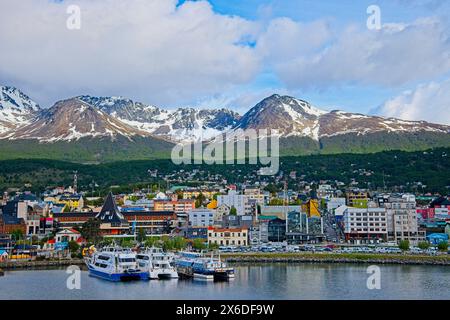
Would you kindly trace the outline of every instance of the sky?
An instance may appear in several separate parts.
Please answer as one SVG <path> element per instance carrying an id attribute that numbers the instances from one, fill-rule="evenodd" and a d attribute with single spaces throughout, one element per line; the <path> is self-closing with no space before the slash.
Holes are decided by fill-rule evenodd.
<path id="1" fill-rule="evenodd" d="M 45 108 L 59 100 L 83 94 L 98 96 L 123 96 L 134 100 L 167 108 L 186 106 L 209 108 L 227 107 L 243 113 L 265 97 L 274 93 L 290 95 L 305 100 L 324 110 L 338 109 L 347 111 L 450 124 L 450 1 L 442 0 L 327 0 L 245 0 L 178 1 L 174 0 L 80 0 L 76 1 L 54 0 L 1 0 L 0 8 L 0 85 L 16 86 Z M 373 15 L 373 4 L 379 9 L 380 26 L 372 29 Z M 79 16 L 67 11 L 73 4 L 79 8 Z M 80 21 L 79 28 L 71 28 L 73 21 Z"/>

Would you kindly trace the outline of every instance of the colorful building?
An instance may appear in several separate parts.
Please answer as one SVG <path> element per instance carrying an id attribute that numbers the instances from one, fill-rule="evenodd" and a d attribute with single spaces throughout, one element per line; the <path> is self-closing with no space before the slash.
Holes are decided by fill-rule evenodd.
<path id="1" fill-rule="evenodd" d="M 226 246 L 248 246 L 248 229 L 244 228 L 222 228 L 208 227 L 208 244 L 214 244 Z"/>

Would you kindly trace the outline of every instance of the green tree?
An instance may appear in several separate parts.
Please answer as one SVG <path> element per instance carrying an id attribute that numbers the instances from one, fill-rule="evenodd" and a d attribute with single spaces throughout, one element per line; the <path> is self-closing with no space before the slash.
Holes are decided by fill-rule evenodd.
<path id="1" fill-rule="evenodd" d="M 139 228 L 137 236 L 137 241 L 142 243 L 143 242 L 145 241 L 147 237 L 146 238 L 146 233 L 144 229 L 145 228 Z"/>
<path id="2" fill-rule="evenodd" d="M 206 200 L 206 198 L 203 194 L 203 193 L 199 192 L 201 193 L 197 196 L 195 203 L 195 207 L 198 208 L 202 206 Z"/>
<path id="3" fill-rule="evenodd" d="M 237 209 L 233 206 L 232 206 L 229 213 L 231 215 L 237 215 Z"/>
<path id="4" fill-rule="evenodd" d="M 284 204 L 284 200 L 282 199 L 274 198 L 269 201 L 269 205 L 282 205 Z"/>
<path id="5" fill-rule="evenodd" d="M 429 242 L 425 241 L 420 242 L 418 243 L 418 247 L 423 250 L 425 250 L 429 248 L 430 246 Z"/>
<path id="6" fill-rule="evenodd" d="M 129 248 L 133 247 L 133 243 L 131 239 L 123 238 L 121 241 L 121 246 L 125 248 Z"/>
<path id="7" fill-rule="evenodd" d="M 180 250 L 185 249 L 187 244 L 186 240 L 182 237 L 181 237 L 178 236 L 173 238 L 173 243 L 174 249 Z"/>
<path id="8" fill-rule="evenodd" d="M 152 247 L 155 246 L 160 239 L 157 237 L 149 237 L 145 240 L 144 245 L 148 247 Z"/>
<path id="9" fill-rule="evenodd" d="M 194 249 L 199 250 L 206 249 L 207 246 L 206 245 L 204 240 L 198 238 L 193 240 L 192 246 Z"/>
<path id="10" fill-rule="evenodd" d="M 81 234 L 84 239 L 88 242 L 95 244 L 97 244 L 102 238 L 100 234 L 100 220 L 95 218 L 91 218 L 84 223 L 81 230 Z"/>
<path id="11" fill-rule="evenodd" d="M 438 246 L 438 250 L 444 252 L 448 250 L 448 242 L 444 241 L 443 241 L 439 243 Z"/>
<path id="12" fill-rule="evenodd" d="M 215 243 L 210 243 L 212 244 L 208 244 L 208 248 L 211 250 L 215 250 L 219 249 L 219 245 Z"/>
<path id="13" fill-rule="evenodd" d="M 408 251 L 410 247 L 410 244 L 408 240 L 401 240 L 399 244 L 399 248 L 403 251 Z"/>
<path id="14" fill-rule="evenodd" d="M 18 240 L 22 239 L 24 234 L 23 235 L 23 231 L 19 229 L 16 229 L 11 232 L 11 234 L 12 238 L 17 241 Z"/>
<path id="15" fill-rule="evenodd" d="M 264 189 L 264 190 L 269 192 L 272 193 L 277 193 L 279 190 L 275 185 L 271 183 L 272 184 L 268 184 Z"/>
<path id="16" fill-rule="evenodd" d="M 80 245 L 75 241 L 70 241 L 68 244 L 69 251 L 72 253 L 76 253 L 80 249 Z"/>

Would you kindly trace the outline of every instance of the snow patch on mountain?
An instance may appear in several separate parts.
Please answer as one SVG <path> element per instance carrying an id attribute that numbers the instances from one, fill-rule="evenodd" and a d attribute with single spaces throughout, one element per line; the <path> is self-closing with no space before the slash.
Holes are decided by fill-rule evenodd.
<path id="1" fill-rule="evenodd" d="M 4 86 L 0 86 L 0 134 L 7 132 L 30 122 L 33 118 L 40 110 L 39 105 L 19 90 L 13 87 Z"/>

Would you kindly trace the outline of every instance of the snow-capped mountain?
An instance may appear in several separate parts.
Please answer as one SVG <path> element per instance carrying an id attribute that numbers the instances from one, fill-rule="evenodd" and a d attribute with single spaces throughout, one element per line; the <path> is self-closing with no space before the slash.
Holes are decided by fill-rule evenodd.
<path id="1" fill-rule="evenodd" d="M 4 86 L 0 86 L 0 134 L 14 129 L 27 124 L 33 119 L 40 110 L 39 105 L 19 90 L 13 87 Z"/>
<path id="2" fill-rule="evenodd" d="M 57 102 L 53 107 L 41 111 L 34 121 L 19 128 L 6 133 L 3 137 L 11 140 L 18 139 L 36 139 L 42 142 L 71 141 L 86 137 L 94 138 L 107 136 L 113 139 L 118 135 L 128 137 L 137 136 L 135 135 L 145 136 L 146 133 L 129 126 L 95 107 L 77 98 L 70 99 Z"/>
<path id="3" fill-rule="evenodd" d="M 129 125 L 153 135 L 163 137 L 178 142 L 180 141 L 185 142 L 201 140 L 208 140 L 225 131 L 232 129 L 237 123 L 240 117 L 239 114 L 225 108 L 214 110 L 206 109 L 184 108 L 179 108 L 175 110 L 167 110 L 120 97 L 101 97 L 81 96 L 77 98 L 97 107 L 108 114 Z"/>
<path id="4" fill-rule="evenodd" d="M 243 129 L 275 129 L 279 131 L 280 135 L 285 136 L 297 135 L 309 137 L 317 140 L 319 137 L 319 118 L 328 112 L 312 107 L 308 102 L 291 97 L 274 94 L 260 102 L 246 113 L 239 122 L 238 128 Z"/>
<path id="5" fill-rule="evenodd" d="M 334 110 L 321 116 L 319 122 L 319 137 L 321 138 L 347 134 L 354 134 L 361 135 L 379 132 L 394 133 L 399 133 L 403 132 L 408 133 L 424 131 L 428 132 L 445 133 L 450 133 L 450 127 L 448 126 L 430 123 L 423 121 L 409 121 L 393 118 L 386 118 L 375 116 L 370 116 Z"/>
<path id="6" fill-rule="evenodd" d="M 318 141 L 322 138 L 350 134 L 362 135 L 379 132 L 395 133 L 406 132 L 408 133 L 421 131 L 443 133 L 450 133 L 450 127 L 442 125 L 434 124 L 423 121 L 408 121 L 397 119 L 351 113 L 336 110 L 332 111 L 325 111 L 314 107 L 307 102 L 302 100 L 287 96 L 280 96 L 275 94 L 261 101 L 246 113 L 239 122 L 237 128 L 244 129 L 276 129 L 282 137 L 307 137 L 312 139 Z"/>
<path id="7" fill-rule="evenodd" d="M 57 102 L 50 109 L 42 109 L 28 97 L 17 89 L 1 86 L 0 113 L 0 151 L 7 146 L 8 150 L 13 150 L 11 157 L 31 156 L 23 149 L 33 146 L 31 157 L 44 157 L 50 152 L 57 152 L 51 158 L 58 158 L 59 151 L 63 160 L 88 161 L 99 161 L 121 159 L 145 159 L 156 156 L 167 158 L 175 142 L 209 141 L 221 133 L 235 132 L 239 129 L 276 129 L 280 135 L 280 153 L 287 155 L 295 155 L 316 153 L 365 152 L 374 152 L 386 150 L 422 150 L 435 147 L 450 147 L 450 126 L 434 124 L 422 121 L 410 121 L 338 111 L 325 111 L 315 107 L 306 101 L 287 96 L 273 95 L 262 100 L 242 116 L 227 109 L 209 109 L 179 108 L 175 110 L 169 110 L 120 97 L 102 97 L 80 96 Z M 76 158 L 81 154 L 85 155 L 83 159 Z"/>

